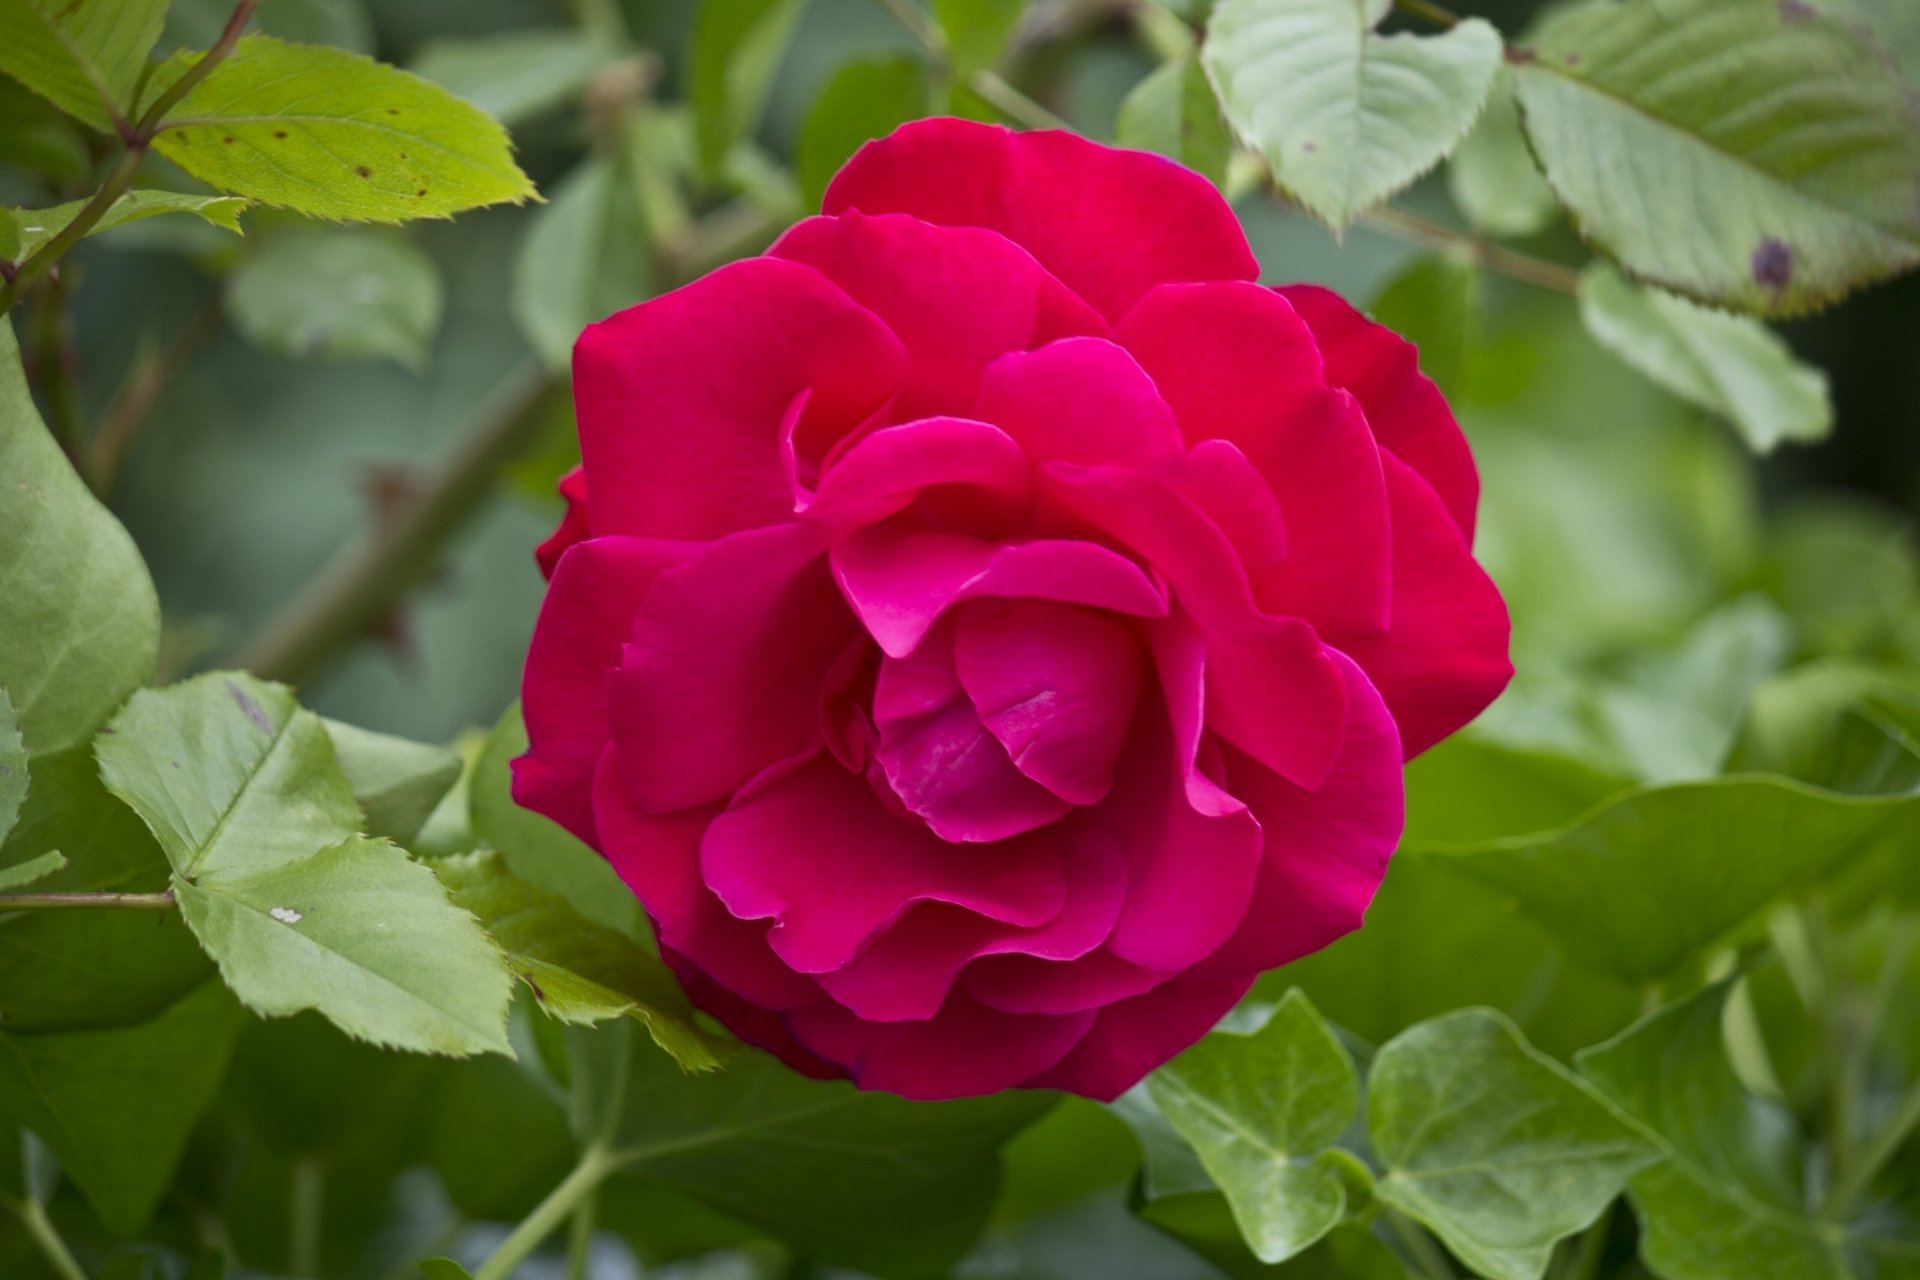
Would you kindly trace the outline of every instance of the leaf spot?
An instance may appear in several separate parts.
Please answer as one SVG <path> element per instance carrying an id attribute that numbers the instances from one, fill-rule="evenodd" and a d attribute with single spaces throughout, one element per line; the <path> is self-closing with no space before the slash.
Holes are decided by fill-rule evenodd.
<path id="1" fill-rule="evenodd" d="M 1761 242 L 1752 255 L 1750 265 L 1752 275 L 1757 283 L 1775 292 L 1783 291 L 1792 280 L 1795 264 L 1794 251 L 1781 239 L 1770 237 Z"/>
<path id="2" fill-rule="evenodd" d="M 275 907 L 270 909 L 269 913 L 272 918 L 280 922 L 291 925 L 297 923 L 303 918 L 303 914 L 297 910 L 286 907 Z"/>
<path id="3" fill-rule="evenodd" d="M 236 683 L 230 681 L 226 683 L 230 693 L 245 715 L 259 728 L 270 735 L 275 732 L 275 725 L 258 704 Z"/>
<path id="4" fill-rule="evenodd" d="M 285 139 L 289 136 L 287 132 L 283 130 L 275 130 L 273 136 L 277 139 Z"/>
<path id="5" fill-rule="evenodd" d="M 370 178 L 372 173 L 371 169 L 367 166 L 363 165 L 355 166 L 355 171 L 357 175 L 364 179 Z"/>
<path id="6" fill-rule="evenodd" d="M 1806 0 L 1779 0 L 1779 10 L 1782 21 L 1789 25 L 1796 25 L 1807 22 L 1816 16 L 1816 9 Z"/>

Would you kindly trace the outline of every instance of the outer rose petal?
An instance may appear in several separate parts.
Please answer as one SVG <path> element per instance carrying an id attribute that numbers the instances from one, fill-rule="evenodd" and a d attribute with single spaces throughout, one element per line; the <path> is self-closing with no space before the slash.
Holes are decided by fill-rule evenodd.
<path id="1" fill-rule="evenodd" d="M 716 1018 L 740 1040 L 774 1055 L 789 1067 L 810 1078 L 820 1080 L 845 1080 L 846 1070 L 804 1049 L 788 1030 L 785 1016 L 739 997 L 690 962 L 664 947 L 661 955 L 673 968 L 692 1004 Z"/>
<path id="2" fill-rule="evenodd" d="M 887 1090 L 909 1098 L 930 1101 L 987 1093 L 1013 1087 L 1054 1066 L 1073 1049 L 1095 1020 L 1091 1012 L 1056 1017 L 1011 1015 L 987 1008 L 963 993 L 955 993 L 935 1018 L 924 1021 L 876 1023 L 862 1020 L 834 1003 L 821 1003 L 788 1013 L 786 1022 L 798 1043 L 815 1054 L 843 1065 L 862 1088 Z"/>
<path id="3" fill-rule="evenodd" d="M 1014 133 L 1002 127 L 952 119 L 929 119 L 906 124 L 888 137 L 863 146 L 828 186 L 822 211 L 905 212 L 931 223 L 989 228 L 1015 242 L 1113 322 L 1118 320 L 1147 288 L 1165 281 L 1253 280 L 1259 269 L 1232 210 L 1205 178 L 1157 155 L 1109 148 L 1061 131 Z"/>
<path id="4" fill-rule="evenodd" d="M 1026 1087 L 1061 1089 L 1109 1102 L 1207 1032 L 1245 995 L 1257 975 L 1253 973 L 1211 972 L 1196 968 L 1141 995 L 1104 1007 L 1076 1048 L 1056 1066 L 1025 1082 Z"/>
<path id="5" fill-rule="evenodd" d="M 972 416 L 981 370 L 997 357 L 1074 334 L 1106 334 L 1107 326 L 1101 316 L 1040 266 L 1025 250 L 996 233 L 972 227 L 937 226 L 899 213 L 870 217 L 851 211 L 837 218 L 816 217 L 793 226 L 767 253 L 812 266 L 880 317 L 905 346 L 912 365 L 890 416 L 900 421 L 939 414 Z"/>
<path id="6" fill-rule="evenodd" d="M 551 580 L 563 553 L 574 544 L 591 536 L 587 513 L 584 471 L 577 465 L 560 478 L 557 488 L 566 505 L 562 521 L 553 534 L 536 548 L 536 560 L 544 577 Z"/>
<path id="7" fill-rule="evenodd" d="M 785 962 L 801 972 L 818 973 L 845 965 L 872 936 L 917 902 L 949 902 L 1006 923 L 1032 927 L 1051 921 L 1065 905 L 1065 878 L 1058 850 L 1015 841 L 957 849 L 937 840 L 920 825 L 889 815 L 865 783 L 824 755 L 732 804 L 707 830 L 701 852 L 702 875 L 732 913 L 745 919 L 775 918 L 769 941 Z"/>
<path id="8" fill-rule="evenodd" d="M 1433 490 L 1407 465 L 1391 456 L 1383 457 L 1393 506 L 1394 568 L 1393 628 L 1382 636 L 1332 637 L 1364 670 L 1397 720 L 1406 756 L 1411 758 L 1467 724 L 1503 690 L 1514 672 L 1508 654 L 1510 626 L 1506 605 Z"/>
<path id="9" fill-rule="evenodd" d="M 659 576 L 638 609 L 620 669 L 611 676 L 608 696 L 613 734 L 634 801 L 650 811 L 665 812 L 722 799 L 770 764 L 803 748 L 819 731 L 820 696 L 827 674 L 857 630 L 827 571 L 818 530 L 789 523 L 737 534 L 706 546 L 700 554 Z"/>
<path id="10" fill-rule="evenodd" d="M 593 773 L 612 732 L 607 709 L 607 686 L 640 603 L 659 574 L 699 550 L 696 545 L 612 536 L 578 544 L 559 560 L 535 627 L 522 680 L 523 709 L 530 750 L 512 763 L 514 801 L 549 817 L 590 844 L 596 839 L 591 797 Z"/>
<path id="11" fill-rule="evenodd" d="M 1293 285 L 1278 290 L 1311 327 L 1325 361 L 1328 380 L 1356 395 L 1378 440 L 1423 477 L 1441 497 L 1449 514 L 1470 542 L 1473 536 L 1478 493 L 1478 475 L 1468 444 L 1441 392 L 1419 369 L 1415 346 L 1388 328 L 1371 322 L 1331 290 L 1311 285 Z"/>
<path id="12" fill-rule="evenodd" d="M 788 519 L 794 506 L 782 452 L 782 426 L 788 409 L 805 397 L 796 434 L 811 457 L 887 403 L 905 376 L 908 357 L 882 322 L 809 267 L 762 257 L 731 263 L 687 286 L 619 313 L 584 330 L 574 351 L 575 398 L 593 532 L 707 539 Z"/>

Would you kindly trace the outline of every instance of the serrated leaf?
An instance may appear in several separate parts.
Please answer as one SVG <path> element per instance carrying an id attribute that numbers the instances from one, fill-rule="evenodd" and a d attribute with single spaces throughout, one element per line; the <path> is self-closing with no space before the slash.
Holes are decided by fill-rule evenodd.
<path id="1" fill-rule="evenodd" d="M 1482 20 L 1468 18 L 1442 34 L 1380 36 L 1374 31 L 1391 7 L 1391 0 L 1219 0 L 1209 21 L 1201 56 L 1235 132 L 1265 156 L 1281 188 L 1335 230 L 1344 230 L 1359 213 L 1395 194 L 1441 161 L 1467 133 L 1491 90 L 1503 48 L 1497 31 Z"/>
<path id="2" fill-rule="evenodd" d="M 240 333 L 261 349 L 297 358 L 389 358 L 416 371 L 426 363 L 430 343 L 440 324 L 444 296 L 438 270 L 425 253 L 397 234 L 345 228 L 291 228 L 274 235 L 241 261 L 228 280 L 227 312 Z"/>
<path id="3" fill-rule="evenodd" d="M 732 145 L 755 127 L 766 104 L 777 71 L 803 7 L 803 0 L 702 0 L 692 32 L 689 98 L 694 111 L 697 152 L 702 169 L 710 175 L 718 174 Z"/>
<path id="4" fill-rule="evenodd" d="M 169 0 L 96 0 L 82 5 L 65 0 L 0 0 L 0 29 L 7 37 L 0 45 L 0 71 L 6 72 L 72 115 L 101 130 L 112 130 L 115 115 L 127 120 L 133 113 L 133 95 L 164 22 Z"/>
<path id="5" fill-rule="evenodd" d="M 45 853 L 0 870 L 0 889 L 11 890 L 27 885 L 64 869 L 68 865 L 65 856 L 56 850 Z"/>
<path id="6" fill-rule="evenodd" d="M 1468 1010 L 1421 1023 L 1380 1048 L 1368 1076 L 1368 1129 L 1374 1152 L 1385 1168 L 1376 1195 L 1427 1225 L 1476 1273 L 1497 1280 L 1539 1280 L 1556 1241 L 1587 1227 L 1622 1190 L 1630 1176 L 1658 1160 L 1658 1153 L 1587 1084 L 1528 1044 L 1508 1020 L 1487 1010 Z"/>
<path id="7" fill-rule="evenodd" d="M 283 43 L 265 36 L 249 36 L 170 112 L 154 147 L 186 171 L 219 189 L 321 218 L 388 222 L 450 214 L 478 206 L 526 200 L 537 193 L 514 162 L 505 130 L 484 112 L 420 77 L 343 50 Z M 154 93 L 182 75 L 198 55 L 182 53 L 154 72 Z"/>
<path id="8" fill-rule="evenodd" d="M 448 887 L 453 904 L 473 913 L 505 952 L 510 966 L 528 985 L 542 1010 L 562 1022 L 584 1026 L 629 1014 L 646 1026 L 655 1043 L 688 1071 L 707 1071 L 720 1066 L 713 1040 L 696 1025 L 691 1007 L 667 968 L 629 936 L 587 921 L 561 898 L 513 875 L 499 852 L 490 850 L 436 861 L 433 868 Z"/>
<path id="9" fill-rule="evenodd" d="M 955 70 L 963 76 L 994 65 L 999 61 L 1025 9 L 1025 0 L 932 0 L 931 9 L 934 20 L 947 36 L 949 58 Z"/>
<path id="10" fill-rule="evenodd" d="M 1797 359 L 1784 341 L 1756 319 L 1709 309 L 1657 288 L 1635 286 L 1611 269 L 1598 264 L 1582 275 L 1579 298 L 1582 319 L 1595 339 L 1660 386 L 1731 423 L 1753 451 L 1766 454 L 1782 441 L 1807 442 L 1823 439 L 1833 430 L 1834 410 L 1825 373 Z"/>
<path id="11" fill-rule="evenodd" d="M 1474 228 L 1490 236 L 1513 238 L 1535 235 L 1550 227 L 1558 213 L 1558 203 L 1528 149 L 1514 98 L 1512 70 L 1503 64 L 1482 116 L 1448 162 L 1448 189 L 1455 205 Z"/>
<path id="12" fill-rule="evenodd" d="M 840 67 L 815 99 L 806 116 L 796 147 L 795 168 L 807 210 L 818 210 L 828 182 L 863 143 L 883 136 L 927 111 L 932 85 L 926 64 L 914 57 L 898 55 L 853 60 Z"/>
<path id="13" fill-rule="evenodd" d="M 1920 122 L 1907 84 L 1855 29 L 1804 4 L 1762 0 L 1626 0 L 1569 9 L 1544 24 L 1515 73 L 1525 129 L 1552 185 L 1584 234 L 1636 276 L 1699 299 L 1757 313 L 1796 315 L 1920 262 Z"/>
<path id="14" fill-rule="evenodd" d="M 1349 1055 L 1303 993 L 1290 991 L 1260 1027 L 1248 1033 L 1217 1029 L 1148 1078 L 1148 1090 L 1161 1112 L 1191 1145 L 1211 1179 L 1223 1192 L 1252 1251 L 1264 1263 L 1280 1263 L 1306 1250 L 1339 1223 L 1348 1208 L 1345 1187 L 1337 1171 L 1316 1160 L 1350 1123 L 1359 1106 L 1359 1082 Z"/>
<path id="15" fill-rule="evenodd" d="M 0 321 L 0 477 L 0 530 L 0 580 L 6 583 L 6 626 L 0 626 L 0 684 L 10 692 L 27 752 L 36 756 L 82 743 L 128 694 L 152 676 L 158 649 L 159 611 L 153 585 L 134 543 L 117 521 L 88 491 L 43 425 L 26 386 L 10 322 Z"/>
<path id="16" fill-rule="evenodd" d="M 242 1002 L 263 1015 L 280 1017 L 315 1008 L 349 1035 L 388 1047 L 461 1056 L 477 1052 L 511 1052 L 504 1030 L 511 981 L 499 954 L 468 913 L 452 905 L 432 871 L 386 842 L 355 836 L 297 862 L 207 873 L 192 881 L 177 875 L 173 886 L 182 913 Z"/>
<path id="17" fill-rule="evenodd" d="M 233 1040 L 244 1018 L 238 1006 L 217 983 L 208 982 L 147 1021 L 123 1029 L 36 1034 L 0 1033 L 0 1117 L 32 1130 L 44 1142 L 108 1228 L 123 1235 L 141 1230 L 170 1184 L 189 1135 L 215 1097 Z"/>
<path id="18" fill-rule="evenodd" d="M 118 198 L 86 234 L 90 236 L 148 217 L 174 212 L 195 213 L 211 225 L 240 234 L 239 216 L 251 202 L 235 196 L 205 196 L 151 189 L 134 191 Z M 88 202 L 76 201 L 40 210 L 0 208 L 0 258 L 22 262 L 66 227 Z"/>
<path id="19" fill-rule="evenodd" d="M 26 797 L 29 785 L 29 766 L 25 744 L 18 725 L 18 715 L 6 690 L 0 687 L 0 843 L 4 840 L 13 827 Z M 8 881 L 8 870 L 0 870 L 0 885 L 26 882 L 18 880 Z"/>
<path id="20" fill-rule="evenodd" d="M 514 124 L 558 105 L 582 91 L 596 73 L 614 61 L 617 53 L 588 32 L 567 28 L 519 29 L 485 36 L 436 38 L 424 45 L 410 69 L 475 105 L 504 124 Z"/>
<path id="21" fill-rule="evenodd" d="M 1192 57 L 1170 60 L 1138 83 L 1121 103 L 1116 120 L 1116 141 L 1122 146 L 1156 152 L 1196 170 L 1218 185 L 1224 183 L 1232 144 L 1206 73 Z"/>
<path id="22" fill-rule="evenodd" d="M 363 831 L 409 846 L 433 811 L 459 778 L 463 767 L 459 755 L 447 748 L 412 741 L 327 719 L 323 721 L 341 770 L 364 816 Z"/>

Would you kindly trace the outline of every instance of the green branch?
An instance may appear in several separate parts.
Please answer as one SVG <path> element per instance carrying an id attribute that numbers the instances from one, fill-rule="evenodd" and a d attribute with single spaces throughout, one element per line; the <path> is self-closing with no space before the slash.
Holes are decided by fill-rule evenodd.
<path id="1" fill-rule="evenodd" d="M 177 903 L 171 890 L 149 893 L 82 892 L 12 894 L 0 895 L 0 913 L 36 910 L 114 909 L 161 911 L 171 910 Z"/>
<path id="2" fill-rule="evenodd" d="M 576 1212 L 577 1208 L 588 1201 L 603 1181 L 619 1167 L 622 1161 L 598 1145 L 587 1148 L 574 1169 L 553 1191 L 520 1222 L 495 1251 L 473 1274 L 473 1280 L 508 1280 L 523 1261 Z"/>
<path id="3" fill-rule="evenodd" d="M 10 1197 L 0 1197 L 0 1202 L 13 1211 L 53 1272 L 62 1280 L 88 1280 L 86 1274 L 46 1214 L 44 1205 L 37 1199 L 30 1196 L 23 1200 L 15 1200 Z"/>

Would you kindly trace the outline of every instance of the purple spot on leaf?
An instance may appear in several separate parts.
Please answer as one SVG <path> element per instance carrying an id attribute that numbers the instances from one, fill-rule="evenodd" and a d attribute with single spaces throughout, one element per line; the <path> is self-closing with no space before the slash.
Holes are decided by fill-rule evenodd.
<path id="1" fill-rule="evenodd" d="M 1761 242 L 1751 257 L 1750 268 L 1754 281 L 1776 293 L 1785 289 L 1791 282 L 1795 266 L 1794 253 L 1791 247 L 1779 239 L 1770 237 Z"/>
<path id="2" fill-rule="evenodd" d="M 231 695 L 244 713 L 258 727 L 270 735 L 276 732 L 274 724 L 258 704 L 239 685 L 228 681 L 227 686 Z"/>

